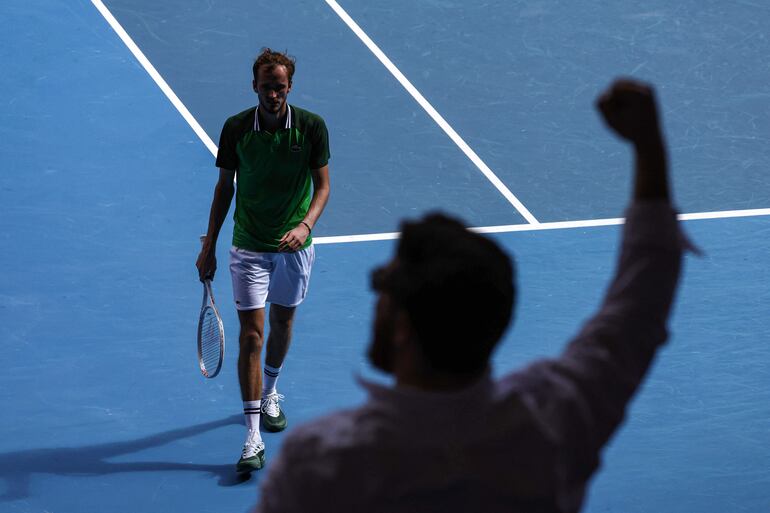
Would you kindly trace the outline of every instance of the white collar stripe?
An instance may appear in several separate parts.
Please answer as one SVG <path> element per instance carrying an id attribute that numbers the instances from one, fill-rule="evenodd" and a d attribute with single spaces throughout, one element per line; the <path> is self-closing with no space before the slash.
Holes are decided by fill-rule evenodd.
<path id="1" fill-rule="evenodd" d="M 285 127 L 287 129 L 291 128 L 292 124 L 292 110 L 291 106 L 287 103 L 287 113 Z M 254 127 L 254 131 L 260 131 L 260 127 L 258 117 L 258 108 L 259 107 L 255 108 Z"/>

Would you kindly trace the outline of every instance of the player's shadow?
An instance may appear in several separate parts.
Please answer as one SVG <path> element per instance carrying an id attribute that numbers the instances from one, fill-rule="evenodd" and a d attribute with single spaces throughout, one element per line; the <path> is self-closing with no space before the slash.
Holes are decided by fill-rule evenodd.
<path id="1" fill-rule="evenodd" d="M 108 462 L 107 459 L 166 444 L 177 440 L 194 436 L 226 425 L 242 423 L 243 415 L 234 415 L 223 419 L 159 433 L 135 440 L 69 448 L 54 447 L 4 453 L 0 453 L 0 479 L 5 480 L 6 490 L 0 497 L 0 502 L 22 499 L 29 496 L 31 478 L 33 474 L 78 475 L 100 475 L 127 472 L 186 471 L 207 472 L 218 478 L 218 485 L 223 486 L 233 486 L 249 480 L 248 474 L 243 478 L 234 471 L 234 464 L 222 465 L 214 465 L 149 461 L 145 462 Z"/>

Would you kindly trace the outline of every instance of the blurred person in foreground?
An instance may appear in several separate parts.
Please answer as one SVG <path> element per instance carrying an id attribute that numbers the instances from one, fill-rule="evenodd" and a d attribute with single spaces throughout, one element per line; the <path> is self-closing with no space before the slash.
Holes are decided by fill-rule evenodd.
<path id="1" fill-rule="evenodd" d="M 667 324 L 687 243 L 679 228 L 670 199 L 666 151 L 652 87 L 633 80 L 618 80 L 597 100 L 597 108 L 610 129 L 633 147 L 635 155 L 633 196 L 627 211 L 617 268 L 598 312 L 590 318 L 558 358 L 543 360 L 493 381 L 489 358 L 510 322 L 515 299 L 514 269 L 509 257 L 490 239 L 465 229 L 458 221 L 439 213 L 404 223 L 394 258 L 372 273 L 372 285 L 378 296 L 369 357 L 374 366 L 395 377 L 394 387 L 362 382 L 370 397 L 358 408 L 339 411 L 291 431 L 262 483 L 257 512 L 333 511 L 338 512 L 436 512 L 457 511 L 576 512 L 581 509 L 589 481 L 599 467 L 602 449 L 623 421 L 626 407 L 643 380 L 658 349 L 667 340 Z"/>

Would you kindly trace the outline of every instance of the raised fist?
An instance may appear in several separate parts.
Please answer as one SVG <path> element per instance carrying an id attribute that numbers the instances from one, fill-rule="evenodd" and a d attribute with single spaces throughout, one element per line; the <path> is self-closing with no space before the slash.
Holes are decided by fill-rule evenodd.
<path id="1" fill-rule="evenodd" d="M 657 109 L 654 91 L 650 85 L 630 79 L 618 79 L 597 99 L 596 105 L 607 125 L 622 138 L 631 142 L 638 148 L 660 143 L 661 138 Z"/>

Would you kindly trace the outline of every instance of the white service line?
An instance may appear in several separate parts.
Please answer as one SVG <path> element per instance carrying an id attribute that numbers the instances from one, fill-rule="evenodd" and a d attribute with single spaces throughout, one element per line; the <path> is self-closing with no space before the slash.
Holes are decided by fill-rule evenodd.
<path id="1" fill-rule="evenodd" d="M 361 28 L 335 0 L 324 0 L 343 21 L 379 60 L 436 123 L 478 168 L 484 175 L 530 224 L 538 226 L 539 222 L 535 217 L 492 171 L 424 97 Z"/>
<path id="2" fill-rule="evenodd" d="M 713 219 L 762 216 L 766 216 L 770 215 L 770 208 L 764 209 L 752 209 L 736 210 L 712 212 L 681 214 L 677 217 L 681 220 L 690 220 Z"/>
<path id="3" fill-rule="evenodd" d="M 534 224 L 505 225 L 481 227 L 473 227 L 469 229 L 479 233 L 499 233 L 582 228 L 619 225 L 624 223 L 625 218 L 606 218 L 601 219 L 549 222 Z M 679 214 L 678 219 L 682 221 L 718 219 L 763 216 L 770 216 L 770 208 L 765 209 L 754 209 L 708 212 Z M 399 233 L 394 232 L 346 236 L 322 237 L 314 237 L 313 242 L 317 244 L 350 243 L 355 242 L 390 240 L 398 238 Z"/>
<path id="4" fill-rule="evenodd" d="M 217 146 L 208 135 L 147 58 L 112 14 L 103 3 L 102 0 L 90 0 L 93 4 L 147 72 L 209 150 L 215 157 L 217 153 Z"/>

